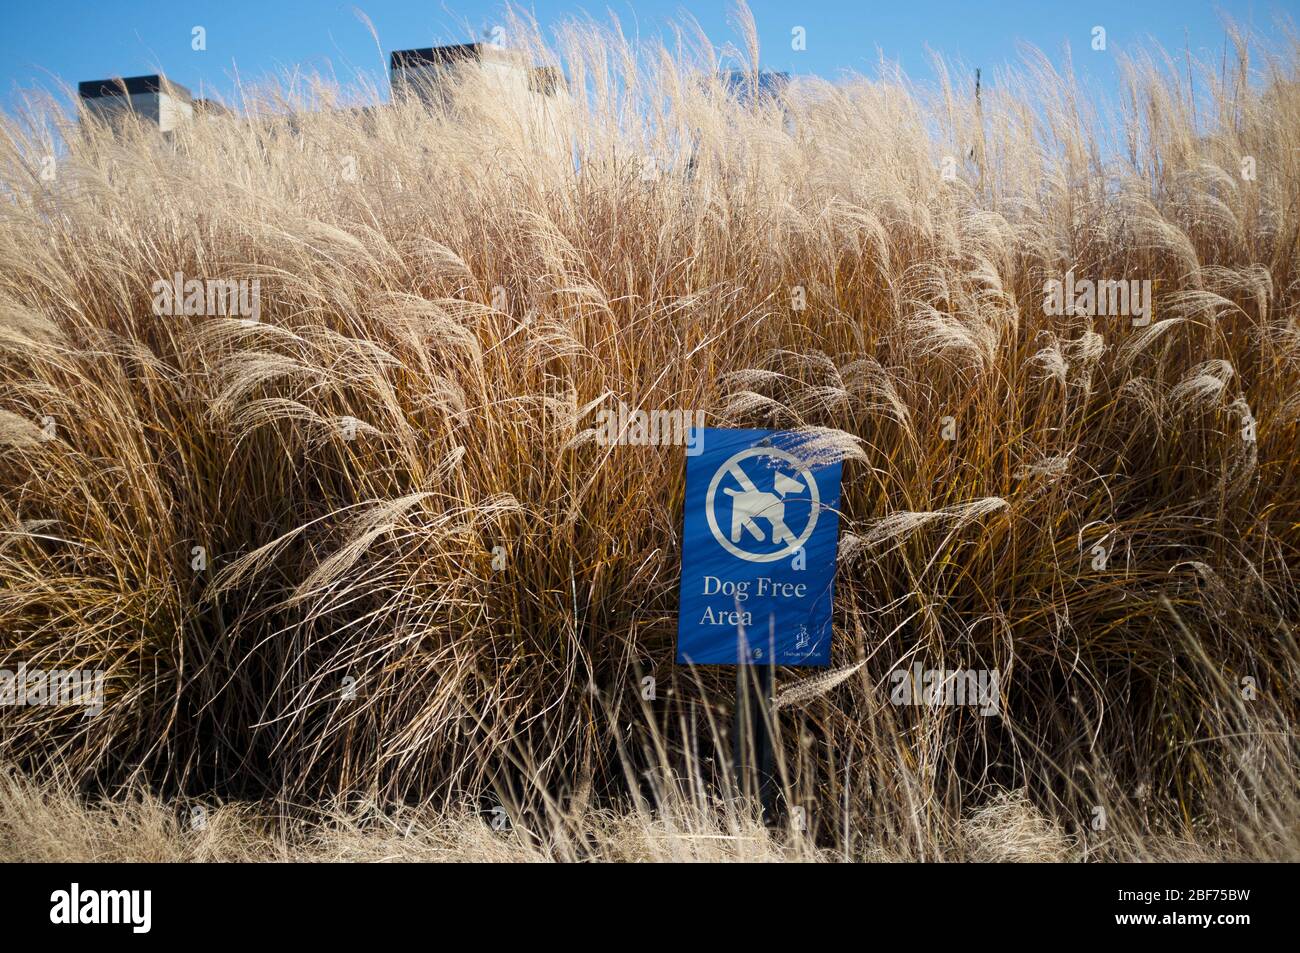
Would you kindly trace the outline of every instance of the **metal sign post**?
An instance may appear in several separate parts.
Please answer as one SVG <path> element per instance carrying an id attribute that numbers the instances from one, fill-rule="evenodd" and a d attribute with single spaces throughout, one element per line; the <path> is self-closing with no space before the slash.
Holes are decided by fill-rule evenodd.
<path id="1" fill-rule="evenodd" d="M 773 667 L 769 665 L 748 666 L 737 665 L 736 701 L 733 714 L 733 758 L 737 792 L 742 797 L 759 799 L 764 823 L 770 825 L 775 822 L 777 785 L 773 736 L 774 725 L 771 704 L 773 689 Z"/>

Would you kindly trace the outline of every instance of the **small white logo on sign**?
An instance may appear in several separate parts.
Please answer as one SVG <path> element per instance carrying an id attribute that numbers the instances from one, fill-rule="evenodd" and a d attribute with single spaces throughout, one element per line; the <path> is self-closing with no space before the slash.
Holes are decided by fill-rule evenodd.
<path id="1" fill-rule="evenodd" d="M 752 562 L 771 562 L 788 556 L 801 547 L 812 534 L 818 519 L 820 497 L 817 481 L 810 471 L 794 456 L 777 448 L 760 446 L 741 451 L 726 460 L 713 476 L 706 495 L 705 504 L 708 523 L 713 536 L 724 549 L 736 557 Z M 808 521 L 797 536 L 786 521 L 786 502 L 794 499 L 810 501 Z M 720 528 L 716 508 L 719 488 L 731 502 L 731 514 L 726 533 Z M 752 552 L 742 547 L 755 543 L 782 544 L 781 548 L 771 552 Z M 768 458 L 761 467 L 752 465 L 748 473 L 742 464 L 759 458 Z M 767 484 L 770 478 L 771 490 L 759 490 L 759 483 Z"/>

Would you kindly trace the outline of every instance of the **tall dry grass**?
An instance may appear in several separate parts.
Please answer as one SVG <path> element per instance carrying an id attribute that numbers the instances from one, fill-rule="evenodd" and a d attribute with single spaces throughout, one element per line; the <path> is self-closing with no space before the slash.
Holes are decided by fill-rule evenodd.
<path id="1" fill-rule="evenodd" d="M 4 121 L 0 148 L 0 667 L 106 669 L 109 705 L 98 718 L 63 708 L 0 708 L 0 760 L 95 791 L 146 784 L 162 795 L 419 805 L 502 805 L 546 827 L 591 810 L 725 805 L 731 672 L 685 672 L 672 666 L 683 484 L 680 449 L 600 446 L 589 432 L 598 406 L 704 410 L 709 424 L 806 428 L 845 463 L 833 654 L 839 683 L 793 694 L 780 711 L 782 785 L 821 845 L 842 854 L 934 858 L 999 817 L 1012 790 L 1088 857 L 1143 855 L 1143 844 L 1196 842 L 1229 856 L 1297 857 L 1297 709 L 1300 540 L 1300 91 L 1294 35 L 1262 54 L 1239 37 L 1233 64 L 1144 56 L 1127 63 L 1121 106 L 1099 110 L 1063 63 L 1035 53 L 975 101 L 967 74 L 943 63 L 933 89 L 897 75 L 799 84 L 785 104 L 741 105 L 716 83 L 717 53 L 689 30 L 675 49 L 643 50 L 613 30 L 575 23 L 544 44 L 520 22 L 512 34 L 569 75 L 572 91 L 538 115 L 468 81 L 445 114 L 409 102 L 358 111 L 375 93 L 298 80 L 243 94 L 256 118 L 196 121 L 170 137 L 44 113 Z M 920 660 L 930 667 L 999 669 L 1002 715 L 890 705 L 888 673 Z M 1074 275 L 1152 281 L 1153 323 L 1044 314 L 1043 283 Z M 260 319 L 153 315 L 151 283 L 180 271 L 188 278 L 260 280 Z M 68 143 L 52 182 L 40 174 L 57 136 Z M 641 699 L 643 676 L 657 678 L 657 701 Z"/>

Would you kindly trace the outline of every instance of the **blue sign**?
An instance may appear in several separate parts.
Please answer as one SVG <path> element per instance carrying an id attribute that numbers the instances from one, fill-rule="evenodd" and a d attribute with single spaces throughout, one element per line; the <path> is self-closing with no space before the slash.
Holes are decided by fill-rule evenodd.
<path id="1" fill-rule="evenodd" d="M 841 462 L 810 467 L 798 455 L 799 434 L 783 431 L 705 428 L 702 432 L 703 453 L 687 458 L 677 662 L 699 665 L 730 664 L 773 664 L 785 666 L 826 666 L 830 664 L 831 622 L 838 532 Z"/>

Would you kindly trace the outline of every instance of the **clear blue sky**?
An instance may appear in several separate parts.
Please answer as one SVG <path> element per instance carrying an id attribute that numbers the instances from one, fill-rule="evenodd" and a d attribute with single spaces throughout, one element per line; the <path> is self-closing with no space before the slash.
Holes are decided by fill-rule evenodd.
<path id="1" fill-rule="evenodd" d="M 382 67 L 372 38 L 354 11 L 361 8 L 375 24 L 384 51 L 482 38 L 501 19 L 499 2 L 390 0 L 319 0 L 92 0 L 6 0 L 0 10 L 0 106 L 12 110 L 22 89 L 54 87 L 52 76 L 67 82 L 161 71 L 192 89 L 229 97 L 236 71 L 247 81 L 287 67 L 330 72 L 347 81 L 358 68 L 380 77 Z M 835 79 L 843 70 L 874 71 L 878 48 L 915 79 L 928 80 L 927 47 L 991 73 L 1016 58 L 1018 41 L 1027 41 L 1053 54 L 1071 46 L 1077 69 L 1104 94 L 1114 87 L 1114 56 L 1090 50 L 1090 31 L 1096 24 L 1106 27 L 1109 54 L 1153 38 L 1170 50 L 1204 50 L 1220 56 L 1224 41 L 1221 13 L 1270 33 L 1279 14 L 1299 21 L 1300 0 L 1097 0 L 1076 2 L 876 0 L 752 0 L 751 7 L 759 27 L 765 66 Z M 602 21 L 611 10 L 629 35 L 659 36 L 667 22 L 690 12 L 717 46 L 738 37 L 728 24 L 730 4 L 724 0 L 684 4 L 662 0 L 620 0 L 604 5 L 548 0 L 528 5 L 543 27 L 587 11 Z M 791 50 L 791 28 L 806 29 L 807 50 Z M 206 51 L 191 49 L 192 27 L 206 28 Z"/>

